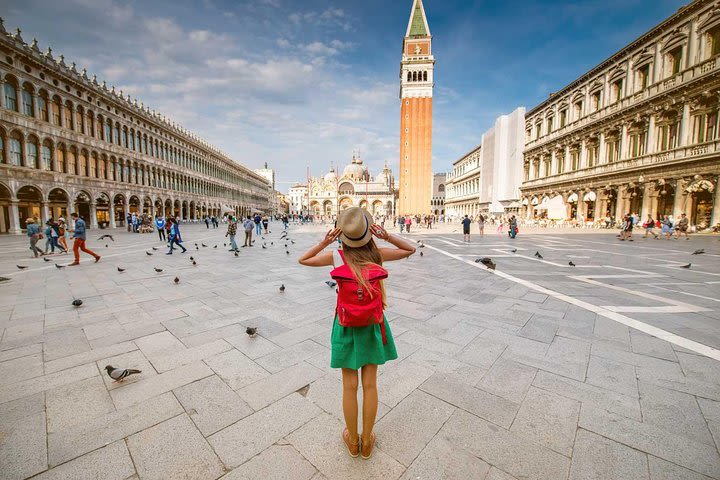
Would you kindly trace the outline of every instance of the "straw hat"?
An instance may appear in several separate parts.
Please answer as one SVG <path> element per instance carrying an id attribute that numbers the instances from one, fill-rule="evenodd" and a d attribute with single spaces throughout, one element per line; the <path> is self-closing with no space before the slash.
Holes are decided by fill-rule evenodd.
<path id="1" fill-rule="evenodd" d="M 352 247 L 361 247 L 368 243 L 372 237 L 372 232 L 370 227 L 374 222 L 371 214 L 366 210 L 359 207 L 351 207 L 341 213 L 338 219 L 337 226 L 342 232 L 340 237 L 343 244 Z"/>
<path id="2" fill-rule="evenodd" d="M 35 223 L 35 219 L 31 217 L 32 218 L 27 218 L 26 221 L 27 224 L 34 223 Z"/>

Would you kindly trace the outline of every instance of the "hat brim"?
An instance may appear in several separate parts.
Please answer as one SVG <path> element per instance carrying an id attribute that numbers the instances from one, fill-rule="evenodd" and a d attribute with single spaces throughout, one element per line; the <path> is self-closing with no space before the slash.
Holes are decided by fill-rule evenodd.
<path id="1" fill-rule="evenodd" d="M 370 227 L 374 224 L 373 216 L 365 209 L 361 209 L 362 212 L 366 221 L 367 228 L 364 234 L 361 238 L 355 238 L 351 239 L 346 236 L 344 232 L 340 234 L 340 238 L 344 246 L 345 245 L 355 248 L 361 247 L 367 244 L 372 238 L 373 233 Z"/>

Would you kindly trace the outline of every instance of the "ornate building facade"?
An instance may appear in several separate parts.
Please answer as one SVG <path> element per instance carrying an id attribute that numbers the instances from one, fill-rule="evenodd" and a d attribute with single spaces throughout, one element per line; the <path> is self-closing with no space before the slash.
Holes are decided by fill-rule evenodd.
<path id="1" fill-rule="evenodd" d="M 123 225 L 128 212 L 174 215 L 187 221 L 231 210 L 239 214 L 254 211 L 267 211 L 269 207 L 268 184 L 264 178 L 236 162 L 195 135 L 127 96 L 88 76 L 85 70 L 78 72 L 75 62 L 68 66 L 63 57 L 54 58 L 50 48 L 43 54 L 35 41 L 28 45 L 22 38 L 20 30 L 9 35 L 0 21 L 0 232 L 20 233 L 28 217 L 35 216 L 44 220 L 77 212 L 87 219 L 90 227 Z"/>
<path id="2" fill-rule="evenodd" d="M 432 53 L 432 40 L 422 0 L 414 0 L 408 25 L 403 43 L 403 49 L 400 72 L 400 97 L 401 101 L 400 146 L 399 205 L 398 214 L 425 214 L 430 212 L 432 189 L 432 103 L 434 84 L 434 57 Z"/>
<path id="3" fill-rule="evenodd" d="M 453 163 L 453 170 L 447 175 L 445 204 L 446 214 L 451 217 L 468 215 L 473 216 L 480 213 L 480 197 L 481 179 L 480 179 L 482 156 L 482 147 L 478 145 L 459 159 Z"/>
<path id="4" fill-rule="evenodd" d="M 446 191 L 447 173 L 433 173 L 433 192 L 431 200 L 431 213 L 436 216 L 445 215 L 445 203 Z"/>
<path id="5" fill-rule="evenodd" d="M 353 206 L 358 206 L 366 209 L 375 216 L 391 216 L 395 214 L 396 196 L 392 171 L 386 164 L 381 172 L 373 177 L 358 155 L 354 155 L 351 163 L 344 168 L 342 175 L 338 176 L 334 168 L 322 177 L 310 177 L 308 184 L 308 202 L 310 214 L 322 219 L 329 220 L 334 219 L 338 212 Z"/>
<path id="6" fill-rule="evenodd" d="M 523 215 L 528 218 L 541 217 L 594 222 L 608 215 L 617 218 L 627 213 L 654 216 L 687 214 L 692 226 L 703 229 L 720 223 L 720 63 L 720 1 L 698 0 L 686 6 L 654 28 L 634 41 L 527 113 L 522 192 Z"/>

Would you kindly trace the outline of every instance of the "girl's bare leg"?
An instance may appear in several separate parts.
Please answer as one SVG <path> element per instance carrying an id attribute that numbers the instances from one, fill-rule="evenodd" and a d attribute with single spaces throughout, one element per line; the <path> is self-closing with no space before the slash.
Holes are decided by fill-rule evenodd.
<path id="1" fill-rule="evenodd" d="M 362 433 L 364 442 L 370 441 L 377 413 L 378 406 L 377 375 L 377 365 L 368 364 L 362 367 L 361 371 L 363 391 L 363 415 L 362 419 L 363 429 Z"/>
<path id="2" fill-rule="evenodd" d="M 343 412 L 349 434 L 350 443 L 357 444 L 359 435 L 357 426 L 358 410 L 357 389 L 358 391 L 358 374 L 357 370 L 342 368 L 343 394 Z"/>

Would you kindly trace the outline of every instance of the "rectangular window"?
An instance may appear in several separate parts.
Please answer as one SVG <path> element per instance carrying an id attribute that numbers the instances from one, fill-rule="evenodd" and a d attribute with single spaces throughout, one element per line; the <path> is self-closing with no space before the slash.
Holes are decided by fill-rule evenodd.
<path id="1" fill-rule="evenodd" d="M 48 171 L 52 171 L 52 156 L 51 149 L 46 146 L 42 146 L 42 169 Z"/>
<path id="2" fill-rule="evenodd" d="M 37 100 L 37 104 L 39 109 L 40 117 L 41 120 L 47 122 L 49 121 L 49 118 L 47 108 L 47 103 L 44 97 L 38 97 Z"/>
<path id="3" fill-rule="evenodd" d="M 540 138 L 542 134 L 542 127 L 541 123 L 538 123 L 536 126 L 536 139 Z"/>
<path id="4" fill-rule="evenodd" d="M 104 140 L 107 142 L 111 142 L 111 126 L 109 123 L 104 125 L 104 136 L 103 140 Z"/>
<path id="5" fill-rule="evenodd" d="M 17 166 L 22 166 L 22 151 L 21 144 L 20 140 L 14 138 L 10 138 L 10 164 Z"/>
<path id="6" fill-rule="evenodd" d="M 707 33 L 709 41 L 709 46 L 710 56 L 714 56 L 720 54 L 720 26 L 716 26 L 708 31 Z"/>
<path id="7" fill-rule="evenodd" d="M 67 105 L 63 107 L 65 127 L 72 130 L 73 128 L 73 119 L 71 110 Z"/>
<path id="8" fill-rule="evenodd" d="M 581 99 L 580 101 L 575 102 L 573 107 L 574 109 L 574 120 L 579 120 L 582 116 L 583 103 Z"/>
<path id="9" fill-rule="evenodd" d="M 650 73 L 650 63 L 644 66 L 637 69 L 637 92 L 642 91 L 646 89 L 649 85 Z"/>
<path id="10" fill-rule="evenodd" d="M 612 99 L 613 103 L 616 103 L 620 101 L 623 95 L 622 89 L 623 87 L 623 80 L 621 79 L 619 80 L 618 80 L 613 83 L 611 88 L 612 92 Z"/>
<path id="11" fill-rule="evenodd" d="M 591 144 L 589 145 L 588 146 L 588 150 L 587 155 L 588 165 L 586 166 L 590 167 L 594 166 L 597 160 L 598 156 L 598 152 L 599 146 L 596 144 Z"/>
<path id="12" fill-rule="evenodd" d="M 76 119 L 76 131 L 81 132 L 79 133 L 84 133 L 83 125 L 84 117 L 81 111 L 77 111 L 75 115 Z"/>
<path id="13" fill-rule="evenodd" d="M 547 123 L 547 134 L 548 134 L 552 133 L 554 124 L 554 118 L 552 117 L 548 117 L 546 121 Z"/>
<path id="14" fill-rule="evenodd" d="M 579 151 L 580 150 L 576 149 L 571 151 L 571 170 L 574 171 L 578 170 L 579 166 Z"/>
<path id="15" fill-rule="evenodd" d="M 103 160 L 98 160 L 98 178 L 105 179 L 106 177 L 105 161 Z"/>
<path id="16" fill-rule="evenodd" d="M 28 116 L 34 116 L 33 102 L 33 98 L 31 93 L 27 91 L 23 90 L 22 93 L 22 107 L 23 112 L 22 113 Z"/>
<path id="17" fill-rule="evenodd" d="M 96 165 L 97 163 L 97 159 L 92 157 L 91 156 L 89 160 L 90 172 L 90 177 L 93 178 L 97 178 L 97 169 Z"/>
<path id="18" fill-rule="evenodd" d="M 669 74 L 672 75 L 679 73 L 682 68 L 683 54 L 683 47 L 679 46 L 669 52 L 667 56 L 670 64 L 670 69 Z"/>
<path id="19" fill-rule="evenodd" d="M 76 173 L 75 166 L 76 168 L 76 163 L 75 165 L 76 160 L 75 155 L 72 151 L 68 151 L 67 154 L 67 173 L 73 175 Z"/>
<path id="20" fill-rule="evenodd" d="M 33 168 L 39 168 L 37 154 L 38 156 L 37 148 L 36 144 L 32 143 L 27 143 L 27 153 L 29 165 Z"/>
<path id="21" fill-rule="evenodd" d="M 61 121 L 60 112 L 60 107 L 59 103 L 55 102 L 52 102 L 52 112 L 53 124 L 57 126 L 60 126 Z"/>
<path id="22" fill-rule="evenodd" d="M 601 91 L 597 91 L 591 94 L 591 103 L 592 111 L 595 112 L 599 110 L 601 106 Z"/>
<path id="23" fill-rule="evenodd" d="M 559 128 L 563 128 L 566 126 L 567 120 L 567 110 L 562 110 L 561 112 L 560 110 Z"/>
<path id="24" fill-rule="evenodd" d="M 564 152 L 559 152 L 557 156 L 557 173 L 560 174 L 564 173 L 564 167 L 565 161 Z"/>
<path id="25" fill-rule="evenodd" d="M 120 135 L 119 126 L 116 125 L 113 130 L 113 143 L 120 145 Z"/>
<path id="26" fill-rule="evenodd" d="M 18 111 L 17 99 L 16 92 L 14 85 L 9 83 L 5 83 L 4 87 L 5 101 L 5 107 L 10 110 Z"/>
<path id="27" fill-rule="evenodd" d="M 126 148 L 128 147 L 128 136 L 127 131 L 123 130 L 122 133 L 122 146 Z"/>

